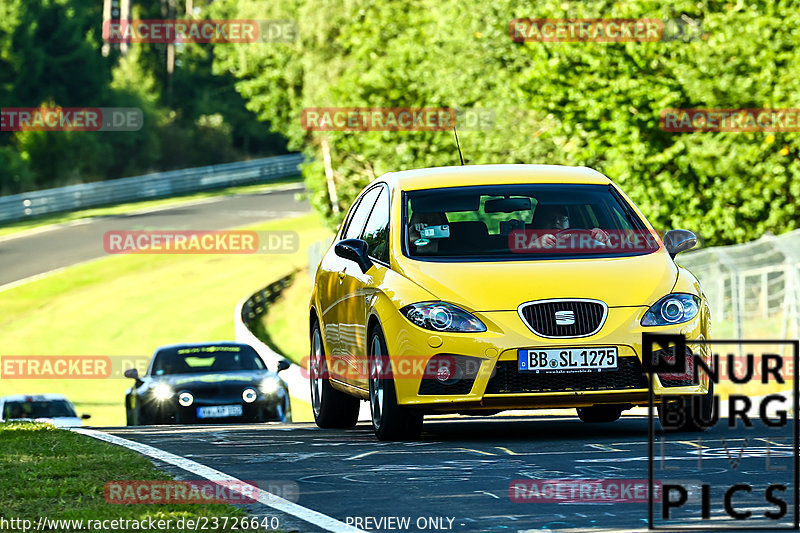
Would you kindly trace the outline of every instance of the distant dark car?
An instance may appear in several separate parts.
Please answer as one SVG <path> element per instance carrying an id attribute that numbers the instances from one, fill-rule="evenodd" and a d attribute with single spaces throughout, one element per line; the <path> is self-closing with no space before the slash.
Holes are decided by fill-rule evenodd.
<path id="1" fill-rule="evenodd" d="M 135 380 L 135 384 L 127 391 L 125 400 L 127 426 L 138 425 L 231 422 L 290 421 L 291 417 L 288 387 L 276 372 L 269 371 L 257 352 L 249 345 L 230 342 L 167 345 L 157 349 L 144 376 L 139 376 L 136 368 L 126 371 L 125 376 Z M 279 372 L 288 367 L 288 361 L 283 360 L 278 368 Z"/>

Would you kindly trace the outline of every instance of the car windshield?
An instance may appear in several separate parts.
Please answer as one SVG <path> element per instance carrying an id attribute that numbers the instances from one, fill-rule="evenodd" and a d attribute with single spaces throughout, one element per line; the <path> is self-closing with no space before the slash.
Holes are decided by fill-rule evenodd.
<path id="1" fill-rule="evenodd" d="M 70 417 L 76 417 L 75 412 L 70 403 L 64 400 L 42 400 L 40 401 L 9 401 L 4 403 L 3 416 L 4 419 L 39 418 Z"/>
<path id="2" fill-rule="evenodd" d="M 579 184 L 525 184 L 443 188 L 405 192 L 404 197 L 404 249 L 407 256 L 419 259 L 463 260 L 468 261 L 492 260 L 559 259 L 592 256 L 616 257 L 650 253 L 660 248 L 657 239 L 616 190 L 607 185 Z"/>
<path id="3" fill-rule="evenodd" d="M 265 370 L 265 365 L 253 348 L 246 346 L 210 345 L 208 346 L 174 347 L 159 350 L 155 357 L 152 373 L 157 376 L 171 374 L 238 371 L 247 370 Z"/>

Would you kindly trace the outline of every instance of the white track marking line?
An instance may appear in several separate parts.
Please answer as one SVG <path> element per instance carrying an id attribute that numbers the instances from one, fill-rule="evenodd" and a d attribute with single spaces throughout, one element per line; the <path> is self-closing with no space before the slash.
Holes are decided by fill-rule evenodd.
<path id="1" fill-rule="evenodd" d="M 80 428 L 72 428 L 71 431 L 127 448 L 147 456 L 178 467 L 213 482 L 222 481 L 251 486 L 233 477 L 214 469 L 185 458 L 154 447 L 95 430 Z M 356 533 L 367 533 L 363 531 L 326 515 L 291 502 L 278 496 L 255 487 L 253 487 L 260 503 L 331 532 Z M 230 490 L 244 494 L 232 487 L 228 486 Z"/>

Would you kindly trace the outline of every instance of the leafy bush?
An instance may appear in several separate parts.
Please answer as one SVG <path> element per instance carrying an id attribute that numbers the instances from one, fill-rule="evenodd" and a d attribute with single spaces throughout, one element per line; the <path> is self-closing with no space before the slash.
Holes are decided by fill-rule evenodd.
<path id="1" fill-rule="evenodd" d="M 342 2 L 323 0 L 278 3 L 267 0 L 235 0 L 210 6 L 213 13 L 234 18 L 289 19 L 299 21 L 299 43 L 217 48 L 214 70 L 238 76 L 237 88 L 253 111 L 290 139 L 290 149 L 303 150 L 316 161 L 304 169 L 314 206 L 335 226 L 359 189 L 385 171 L 458 164 L 452 132 L 306 132 L 300 126 L 300 114 L 305 107 L 354 106 L 488 108 L 496 113 L 494 129 L 459 132 L 463 150 L 470 163 L 545 163 L 592 166 L 618 182 L 660 230 L 683 226 L 701 233 L 709 244 L 743 242 L 769 231 L 780 233 L 797 227 L 800 198 L 800 146 L 797 133 L 668 133 L 659 128 L 659 113 L 666 108 L 792 108 L 800 98 L 800 56 L 796 52 L 799 39 L 800 1 L 738 3 L 682 0 L 669 5 L 654 1 L 567 3 L 556 0 L 525 4 L 504 0 L 466 5 L 455 0 L 414 2 L 407 0 Z M 513 18 L 681 18 L 702 24 L 703 37 L 688 42 L 602 43 L 516 43 L 508 35 L 508 24 Z M 331 204 L 322 162 L 322 136 L 329 142 L 338 198 L 338 215 Z"/>

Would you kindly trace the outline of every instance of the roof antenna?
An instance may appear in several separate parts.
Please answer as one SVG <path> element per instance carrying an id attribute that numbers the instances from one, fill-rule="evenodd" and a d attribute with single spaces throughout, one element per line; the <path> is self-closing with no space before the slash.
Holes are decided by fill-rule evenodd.
<path id="1" fill-rule="evenodd" d="M 464 162 L 463 157 L 458 139 L 455 123 L 453 128 L 456 142 L 459 154 L 461 165 L 464 166 Z"/>

